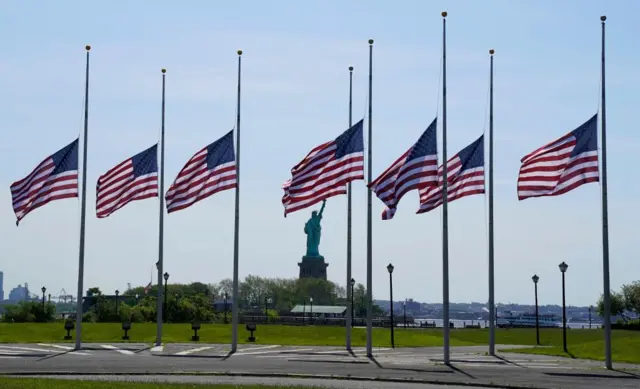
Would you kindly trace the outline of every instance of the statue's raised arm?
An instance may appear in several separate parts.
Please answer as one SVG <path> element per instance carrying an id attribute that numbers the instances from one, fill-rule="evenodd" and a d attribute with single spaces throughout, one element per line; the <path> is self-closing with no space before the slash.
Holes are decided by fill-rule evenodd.
<path id="1" fill-rule="evenodd" d="M 325 201 L 324 199 L 318 216 L 321 218 L 323 214 L 323 212 L 325 208 L 326 202 L 326 198 Z"/>

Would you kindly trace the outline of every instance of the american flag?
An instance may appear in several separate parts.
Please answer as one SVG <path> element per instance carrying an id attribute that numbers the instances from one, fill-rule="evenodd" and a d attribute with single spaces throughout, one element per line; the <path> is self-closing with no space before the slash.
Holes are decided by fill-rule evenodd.
<path id="1" fill-rule="evenodd" d="M 167 209 L 168 213 L 184 209 L 218 192 L 234 188 L 237 184 L 236 173 L 236 165 L 232 130 L 221 138 L 197 152 L 186 164 L 180 172 L 166 194 Z"/>
<path id="2" fill-rule="evenodd" d="M 52 201 L 61 199 L 78 197 L 78 158 L 79 138 L 44 160 L 26 177 L 13 183 L 10 188 L 12 196 L 13 208 L 17 218 L 16 225 L 30 212 Z"/>
<path id="3" fill-rule="evenodd" d="M 437 120 L 435 118 L 416 143 L 399 158 L 377 178 L 368 185 L 376 195 L 387 206 L 382 215 L 383 220 L 392 219 L 396 212 L 399 201 L 409 191 L 436 184 L 438 180 L 437 169 L 437 151 L 436 134 Z"/>
<path id="4" fill-rule="evenodd" d="M 132 201 L 156 197 L 158 196 L 158 175 L 157 152 L 157 144 L 144 151 L 124 161 L 108 171 L 97 180 L 97 200 L 96 210 L 98 218 L 105 218 Z"/>
<path id="5" fill-rule="evenodd" d="M 320 145 L 310 151 L 306 157 L 291 169 L 292 178 L 283 184 L 284 195 L 282 201 L 285 211 L 285 215 L 313 205 L 330 197 L 346 193 L 346 184 L 351 181 L 364 178 L 364 154 L 363 119 L 354 125 L 334 140 Z"/>
<path id="6" fill-rule="evenodd" d="M 542 147 L 525 156 L 521 161 L 521 166 L 518 179 L 518 199 L 522 200 L 530 197 L 553 196 L 564 194 L 584 184 L 599 181 L 597 133 L 597 114 L 582 125 L 561 138 Z"/>
<path id="7" fill-rule="evenodd" d="M 146 295 L 148 294 L 152 287 L 152 282 L 148 282 L 150 283 L 144 288 L 144 294 Z"/>
<path id="8" fill-rule="evenodd" d="M 447 161 L 447 179 L 448 183 L 447 190 L 447 195 L 448 203 L 463 197 L 472 195 L 485 193 L 484 160 L 484 134 L 475 141 Z M 420 207 L 417 213 L 423 213 L 434 209 L 443 203 L 443 165 L 438 168 L 438 185 L 420 189 Z"/>

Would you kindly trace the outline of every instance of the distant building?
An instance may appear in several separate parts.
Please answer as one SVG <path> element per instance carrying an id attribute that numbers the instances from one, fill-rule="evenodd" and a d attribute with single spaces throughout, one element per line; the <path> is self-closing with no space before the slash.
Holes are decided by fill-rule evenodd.
<path id="1" fill-rule="evenodd" d="M 18 285 L 18 287 L 12 289 L 9 294 L 9 300 L 14 302 L 23 301 L 27 300 L 29 295 L 28 286 L 25 284 L 24 288 L 22 285 Z"/>
<path id="2" fill-rule="evenodd" d="M 0 301 L 3 301 L 4 299 L 3 281 L 3 273 L 4 272 L 0 271 Z"/>

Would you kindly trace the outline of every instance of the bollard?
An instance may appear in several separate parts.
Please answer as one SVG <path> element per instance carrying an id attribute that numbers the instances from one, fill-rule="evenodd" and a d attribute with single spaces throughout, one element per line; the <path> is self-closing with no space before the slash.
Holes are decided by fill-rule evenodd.
<path id="1" fill-rule="evenodd" d="M 200 328 L 201 328 L 201 324 L 199 322 L 195 321 L 194 321 L 191 326 L 193 331 L 194 331 L 194 334 L 191 339 L 193 341 L 199 341 L 199 337 L 197 333 Z"/>
<path id="2" fill-rule="evenodd" d="M 69 332 L 75 328 L 74 322 L 71 320 L 67 320 L 65 323 L 64 328 L 67 332 L 67 335 L 65 336 L 64 337 L 65 340 L 71 340 L 72 338 Z"/>
<path id="3" fill-rule="evenodd" d="M 249 342 L 255 342 L 254 331 L 256 331 L 256 324 L 254 323 L 249 323 L 247 324 L 246 325 L 246 330 L 249 331 L 250 331 L 250 336 L 248 339 Z"/>
<path id="4" fill-rule="evenodd" d="M 124 340 L 129 340 L 128 332 L 131 328 L 131 322 L 126 321 L 128 322 L 122 322 L 122 330 L 124 330 L 124 334 L 122 338 Z"/>

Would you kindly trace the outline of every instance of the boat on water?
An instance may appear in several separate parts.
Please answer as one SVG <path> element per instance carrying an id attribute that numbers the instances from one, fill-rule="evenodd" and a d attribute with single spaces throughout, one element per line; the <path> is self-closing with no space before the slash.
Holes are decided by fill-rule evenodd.
<path id="1" fill-rule="evenodd" d="M 505 312 L 505 315 L 497 317 L 497 326 L 504 328 L 508 327 L 517 328 L 536 328 L 536 317 L 535 313 L 522 313 L 516 314 L 509 312 Z M 538 324 L 540 328 L 554 328 L 559 327 L 559 318 L 554 314 L 538 314 Z"/>

